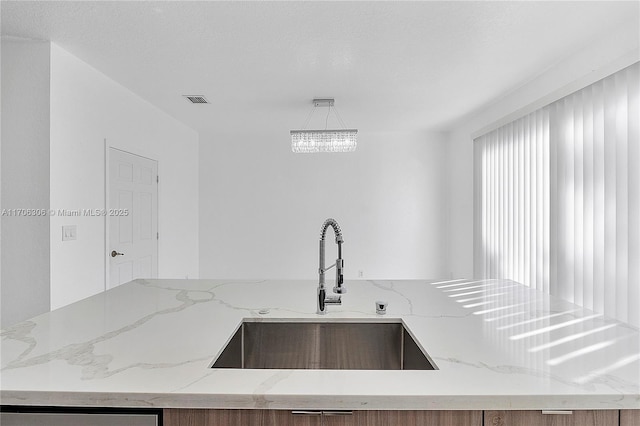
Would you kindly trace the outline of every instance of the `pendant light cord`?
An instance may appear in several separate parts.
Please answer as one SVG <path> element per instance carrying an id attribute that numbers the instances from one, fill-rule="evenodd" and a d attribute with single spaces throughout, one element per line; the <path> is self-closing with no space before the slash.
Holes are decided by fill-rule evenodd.
<path id="1" fill-rule="evenodd" d="M 311 119 L 316 107 L 315 108 L 315 104 L 310 110 L 302 127 L 300 128 L 305 131 Z"/>
<path id="2" fill-rule="evenodd" d="M 337 108 L 334 105 L 333 109 L 336 116 L 340 125 L 341 125 L 343 129 L 347 129 L 347 127 L 345 123 L 342 119 L 338 112 Z"/>
<path id="3" fill-rule="evenodd" d="M 342 119 L 338 112 L 337 107 L 329 105 L 327 113 L 325 120 L 325 130 L 329 129 L 328 128 L 328 121 L 330 113 L 332 108 L 339 124 L 341 125 L 343 129 L 348 129 L 345 123 Z M 306 130 L 308 126 L 317 107 L 314 105 L 310 110 L 305 120 L 301 130 Z"/>
<path id="4" fill-rule="evenodd" d="M 327 130 L 328 126 L 328 120 L 331 109 L 331 105 L 329 105 L 327 115 L 325 121 L 325 130 Z"/>

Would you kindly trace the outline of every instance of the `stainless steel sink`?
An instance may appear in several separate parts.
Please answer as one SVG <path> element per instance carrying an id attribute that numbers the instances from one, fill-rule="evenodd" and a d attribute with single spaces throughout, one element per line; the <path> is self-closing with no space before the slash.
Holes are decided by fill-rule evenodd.
<path id="1" fill-rule="evenodd" d="M 210 368 L 259 369 L 343 369 L 366 370 L 432 370 L 437 368 L 416 342 L 401 322 L 265 322 L 243 321 L 225 347 L 212 364 Z"/>

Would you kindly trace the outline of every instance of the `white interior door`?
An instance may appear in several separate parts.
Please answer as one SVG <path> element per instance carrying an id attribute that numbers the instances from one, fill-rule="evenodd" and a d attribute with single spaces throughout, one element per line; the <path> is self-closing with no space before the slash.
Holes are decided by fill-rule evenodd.
<path id="1" fill-rule="evenodd" d="M 137 278 L 156 278 L 158 267 L 158 204 L 157 199 L 158 187 L 157 170 L 158 166 L 156 161 L 112 148 L 109 149 L 109 197 L 107 214 L 109 222 L 109 237 L 107 255 L 109 259 L 109 289 Z"/>

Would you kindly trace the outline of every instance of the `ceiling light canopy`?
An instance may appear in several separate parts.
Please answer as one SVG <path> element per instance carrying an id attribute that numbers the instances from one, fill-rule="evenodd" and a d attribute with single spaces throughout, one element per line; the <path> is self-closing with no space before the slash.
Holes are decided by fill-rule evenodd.
<path id="1" fill-rule="evenodd" d="M 294 153 L 346 152 L 351 152 L 356 150 L 358 129 L 347 129 L 335 108 L 335 101 L 332 97 L 327 99 L 313 99 L 313 107 L 302 129 L 290 131 L 291 139 L 291 148 Z M 307 130 L 306 128 L 317 107 L 328 107 L 324 130 Z M 332 109 L 338 121 L 343 128 L 341 129 L 328 129 L 327 125 Z"/>

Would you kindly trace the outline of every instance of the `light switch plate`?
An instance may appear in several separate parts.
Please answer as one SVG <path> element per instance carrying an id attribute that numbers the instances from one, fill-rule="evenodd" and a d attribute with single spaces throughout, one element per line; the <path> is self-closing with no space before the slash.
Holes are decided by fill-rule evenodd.
<path id="1" fill-rule="evenodd" d="M 67 241 L 76 240 L 77 238 L 77 232 L 76 225 L 70 225 L 66 226 L 62 226 L 62 241 Z"/>

